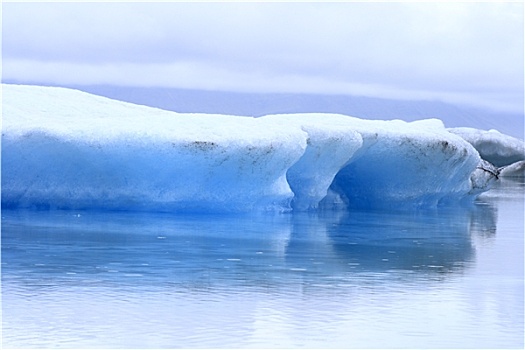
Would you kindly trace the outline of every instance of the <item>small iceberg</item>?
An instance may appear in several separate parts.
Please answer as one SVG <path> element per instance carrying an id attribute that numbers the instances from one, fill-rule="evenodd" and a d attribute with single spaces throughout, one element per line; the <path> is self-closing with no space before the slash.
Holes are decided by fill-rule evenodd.
<path id="1" fill-rule="evenodd" d="M 524 141 L 518 139 L 501 133 L 496 130 L 491 130 L 487 131 L 473 128 L 461 127 L 463 128 L 453 128 L 447 129 L 452 133 L 456 134 L 474 146 L 479 153 L 481 157 L 496 166 L 501 167 L 507 166 L 517 162 L 525 160 L 525 145 Z"/>

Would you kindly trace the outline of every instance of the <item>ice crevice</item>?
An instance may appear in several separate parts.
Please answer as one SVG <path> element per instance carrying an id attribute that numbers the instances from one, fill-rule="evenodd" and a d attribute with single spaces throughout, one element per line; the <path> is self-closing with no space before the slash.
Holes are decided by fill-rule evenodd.
<path id="1" fill-rule="evenodd" d="M 369 120 L 340 115 L 315 113 L 311 114 L 273 115 L 257 118 L 202 114 L 182 114 L 116 101 L 70 89 L 3 84 L 2 167 L 2 208 L 138 210 L 180 212 L 242 212 L 258 210 L 290 211 L 367 208 L 418 208 L 470 201 L 496 181 L 498 169 L 492 174 L 473 145 L 460 136 L 448 131 L 440 120 L 434 119 L 414 122 Z"/>

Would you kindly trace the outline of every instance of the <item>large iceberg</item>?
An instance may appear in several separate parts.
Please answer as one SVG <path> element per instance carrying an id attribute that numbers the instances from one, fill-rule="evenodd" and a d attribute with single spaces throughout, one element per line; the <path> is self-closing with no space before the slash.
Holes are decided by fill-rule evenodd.
<path id="1" fill-rule="evenodd" d="M 238 212 L 258 210 L 303 210 L 338 207 L 353 208 L 379 208 L 425 207 L 471 199 L 488 188 L 497 175 L 487 171 L 476 149 L 462 138 L 447 131 L 440 120 L 427 120 L 409 123 L 401 121 L 370 121 L 341 115 L 321 114 L 274 115 L 258 118 L 205 114 L 183 114 L 112 100 L 71 89 L 3 84 L 2 164 L 2 208 L 40 208 L 225 212 Z"/>

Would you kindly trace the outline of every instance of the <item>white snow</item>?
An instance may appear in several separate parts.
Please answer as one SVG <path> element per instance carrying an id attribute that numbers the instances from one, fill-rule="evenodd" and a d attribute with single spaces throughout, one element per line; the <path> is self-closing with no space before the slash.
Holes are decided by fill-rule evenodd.
<path id="1" fill-rule="evenodd" d="M 487 131 L 473 128 L 463 127 L 458 128 L 452 128 L 448 129 L 450 132 L 460 136 L 468 142 L 472 144 L 480 154 L 482 158 L 499 167 L 506 166 L 516 162 L 525 160 L 525 146 L 524 141 L 518 139 L 501 133 L 494 129 Z"/>
<path id="2" fill-rule="evenodd" d="M 45 208 L 229 212 L 260 210 L 301 210 L 339 206 L 354 208 L 399 207 L 424 207 L 470 199 L 488 188 L 493 177 L 487 172 L 477 169 L 482 162 L 476 150 L 467 142 L 446 130 L 441 121 L 435 119 L 416 122 L 364 120 L 341 115 L 319 114 L 276 115 L 257 118 L 204 114 L 182 114 L 116 101 L 70 89 L 3 84 L 2 165 L 2 206 L 8 208 Z"/>

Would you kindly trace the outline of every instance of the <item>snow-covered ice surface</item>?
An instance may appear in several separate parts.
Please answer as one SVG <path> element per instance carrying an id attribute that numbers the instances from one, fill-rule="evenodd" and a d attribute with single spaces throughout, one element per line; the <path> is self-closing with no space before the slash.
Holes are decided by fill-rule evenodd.
<path id="1" fill-rule="evenodd" d="M 488 188 L 495 177 L 483 169 L 483 163 L 476 149 L 461 137 L 447 131 L 441 121 L 435 119 L 415 122 L 364 120 L 341 115 L 321 114 L 277 115 L 253 118 L 205 114 L 183 114 L 112 100 L 71 89 L 3 84 L 2 168 L 2 206 L 9 208 L 49 208 L 184 211 L 208 212 L 329 208 L 335 207 L 374 208 L 427 207 L 449 202 L 456 203 L 473 197 Z"/>

